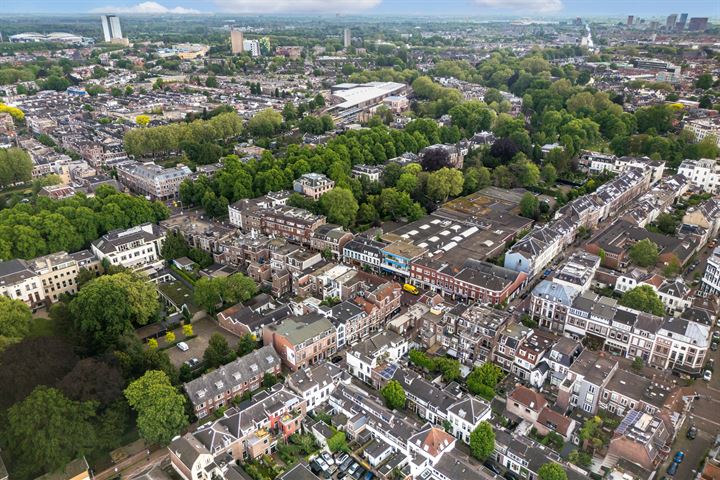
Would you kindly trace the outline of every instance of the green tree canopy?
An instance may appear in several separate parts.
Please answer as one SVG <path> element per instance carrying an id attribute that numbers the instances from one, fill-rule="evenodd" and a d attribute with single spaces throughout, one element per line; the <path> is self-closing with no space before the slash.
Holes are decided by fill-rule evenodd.
<path id="1" fill-rule="evenodd" d="M 92 280 L 84 286 L 70 304 L 70 309 L 77 329 L 92 341 L 92 348 L 99 351 L 114 343 L 122 335 L 133 331 L 134 325 L 144 325 L 159 311 L 159 304 L 156 290 L 153 284 L 131 273 L 124 272 L 111 275 L 105 275 Z"/>
<path id="2" fill-rule="evenodd" d="M 210 338 L 206 349 L 203 356 L 203 361 L 208 368 L 216 368 L 232 361 L 236 358 L 236 354 L 230 347 L 226 338 L 222 334 L 215 332 Z"/>
<path id="3" fill-rule="evenodd" d="M 384 400 L 387 407 L 393 410 L 404 408 L 406 401 L 406 395 L 404 390 L 400 383 L 395 380 L 390 380 L 381 391 Z"/>
<path id="4" fill-rule="evenodd" d="M 13 299 L 0 295 L 0 337 L 22 338 L 28 334 L 30 327 L 30 322 L 32 318 L 32 314 L 28 306 L 22 301 L 17 299 Z"/>
<path id="5" fill-rule="evenodd" d="M 166 444 L 188 424 L 188 419 L 185 413 L 185 397 L 177 392 L 164 372 L 155 370 L 149 370 L 141 377 L 130 384 L 124 391 L 128 404 L 138 413 L 137 425 L 142 437 L 151 442 Z"/>
<path id="6" fill-rule="evenodd" d="M 522 197 L 520 203 L 520 211 L 522 216 L 529 218 L 536 218 L 538 214 L 539 204 L 537 197 L 530 192 L 526 192 Z"/>
<path id="7" fill-rule="evenodd" d="M 40 474 L 58 470 L 79 456 L 88 453 L 94 448 L 95 432 L 91 422 L 95 415 L 96 402 L 75 402 L 68 399 L 57 389 L 39 386 L 26 398 L 9 409 L 7 415 L 7 426 L 4 431 L 4 445 L 10 455 L 4 455 L 5 459 L 10 461 L 13 470 L 19 478 L 34 478 Z"/>
<path id="8" fill-rule="evenodd" d="M 359 206 L 351 190 L 346 188 L 336 187 L 331 190 L 320 197 L 319 204 L 321 210 L 326 215 L 329 222 L 338 224 L 346 228 L 354 224 Z"/>
<path id="9" fill-rule="evenodd" d="M 488 458 L 493 452 L 495 448 L 495 435 L 492 426 L 487 421 L 483 421 L 471 432 L 469 442 L 471 452 L 474 457 L 481 460 Z"/>
<path id="10" fill-rule="evenodd" d="M 631 260 L 636 264 L 642 267 L 649 267 L 654 266 L 657 262 L 659 254 L 658 246 L 655 243 L 648 239 L 644 239 L 637 242 L 630 248 L 629 255 Z"/>
<path id="11" fill-rule="evenodd" d="M 538 471 L 538 480 L 567 480 L 568 478 L 566 472 L 562 466 L 553 462 L 542 465 Z"/>
<path id="12" fill-rule="evenodd" d="M 654 289 L 648 285 L 640 285 L 624 293 L 619 302 L 622 305 L 633 309 L 660 316 L 664 315 L 665 311 L 664 305 Z"/>

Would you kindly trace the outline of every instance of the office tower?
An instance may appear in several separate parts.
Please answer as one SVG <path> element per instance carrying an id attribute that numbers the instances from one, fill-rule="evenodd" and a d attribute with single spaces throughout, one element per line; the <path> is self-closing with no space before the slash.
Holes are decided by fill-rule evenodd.
<path id="1" fill-rule="evenodd" d="M 231 31 L 231 48 L 232 54 L 239 54 L 244 52 L 244 36 L 242 31 L 233 29 Z"/>
<path id="2" fill-rule="evenodd" d="M 351 31 L 349 28 L 345 28 L 344 31 L 344 48 L 348 48 L 351 46 L 352 40 Z"/>
<path id="3" fill-rule="evenodd" d="M 680 20 L 677 22 L 676 26 L 676 30 L 679 31 L 683 31 L 687 22 L 688 14 L 683 12 L 680 16 Z"/>
<path id="4" fill-rule="evenodd" d="M 119 18 L 115 15 L 102 15 L 101 19 L 105 42 L 110 42 L 114 39 L 123 39 L 122 35 L 120 23 Z"/>
<path id="5" fill-rule="evenodd" d="M 660 24 L 659 23 L 658 21 L 651 21 L 650 24 L 650 30 L 656 30 L 658 29 Z"/>
<path id="6" fill-rule="evenodd" d="M 695 17 L 690 19 L 688 26 L 688 31 L 706 31 L 708 24 L 708 17 Z"/>
<path id="7" fill-rule="evenodd" d="M 632 26 L 634 21 L 634 17 L 633 15 L 629 15 L 627 18 L 627 26 Z"/>
<path id="8" fill-rule="evenodd" d="M 669 31 L 673 30 L 675 26 L 677 19 L 677 14 L 672 14 L 667 17 L 666 24 L 666 29 Z"/>

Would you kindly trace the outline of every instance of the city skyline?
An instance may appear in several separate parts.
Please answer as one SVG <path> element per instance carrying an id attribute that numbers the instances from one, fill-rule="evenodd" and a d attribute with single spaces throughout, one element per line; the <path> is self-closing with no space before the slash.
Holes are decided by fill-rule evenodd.
<path id="1" fill-rule="evenodd" d="M 164 1 L 110 0 L 100 3 L 95 0 L 69 0 L 61 4 L 46 0 L 35 0 L 21 1 L 11 0 L 3 13 L 10 14 L 35 13 L 56 13 L 60 14 L 79 13 L 152 14 L 208 14 L 212 13 L 247 14 L 321 13 L 330 15 L 339 14 L 362 14 L 449 15 L 464 14 L 476 16 L 552 16 L 557 17 L 588 16 L 621 17 L 627 15 L 658 18 L 675 13 L 687 13 L 691 16 L 702 16 L 715 17 L 720 16 L 720 3 L 710 0 L 698 0 L 690 5 L 666 0 L 659 1 L 641 0 L 630 5 L 625 1 L 588 2 L 580 0 L 449 0 L 440 4 L 428 1 L 392 0 L 342 0 L 330 2 L 323 0 L 303 0 L 296 2 L 285 0 L 272 0 L 260 3 L 243 0 L 213 0 L 206 2 L 195 0 L 172 0 Z"/>

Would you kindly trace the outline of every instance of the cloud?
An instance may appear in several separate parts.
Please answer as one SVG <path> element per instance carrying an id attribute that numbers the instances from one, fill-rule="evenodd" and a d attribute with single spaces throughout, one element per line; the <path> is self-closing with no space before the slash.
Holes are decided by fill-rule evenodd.
<path id="1" fill-rule="evenodd" d="M 336 13 L 355 12 L 370 9 L 379 5 L 383 0 L 266 0 L 262 1 L 254 0 L 213 0 L 219 9 L 226 12 L 245 13 L 276 13 L 281 12 L 292 13 L 296 12 L 301 13 L 311 12 L 332 14 Z"/>
<path id="2" fill-rule="evenodd" d="M 563 8 L 563 4 L 562 0 L 474 0 L 477 5 L 489 8 L 512 10 L 520 14 L 525 12 L 532 13 L 549 13 L 561 11 Z"/>
<path id="3" fill-rule="evenodd" d="M 178 6 L 173 8 L 169 8 L 154 1 L 147 1 L 131 6 L 110 6 L 93 9 L 90 13 L 103 13 L 126 14 L 198 14 L 202 12 L 196 10 Z"/>

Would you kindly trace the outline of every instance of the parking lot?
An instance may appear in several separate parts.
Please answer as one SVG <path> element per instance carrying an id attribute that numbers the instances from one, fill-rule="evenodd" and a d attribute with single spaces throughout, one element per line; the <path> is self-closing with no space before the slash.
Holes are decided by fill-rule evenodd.
<path id="1" fill-rule="evenodd" d="M 685 456 L 683 460 L 680 464 L 673 478 L 682 479 L 690 479 L 695 477 L 703 459 L 710 448 L 712 447 L 718 428 L 690 415 L 689 415 L 681 428 L 671 451 L 659 471 L 660 478 L 666 474 L 668 468 L 673 460 L 673 456 L 679 451 L 684 452 Z M 686 437 L 690 425 L 695 425 L 698 430 L 697 437 L 692 440 Z M 720 406 L 716 405 L 716 409 Z"/>
<path id="2" fill-rule="evenodd" d="M 189 346 L 189 350 L 183 351 L 176 347 L 169 348 L 167 352 L 173 365 L 179 367 L 187 360 L 194 358 L 202 359 L 204 353 L 209 343 L 209 340 L 213 333 L 221 333 L 228 341 L 230 347 L 234 349 L 237 345 L 238 341 L 238 337 L 222 329 L 209 317 L 205 317 L 192 324 L 195 337 L 184 342 Z M 177 339 L 182 339 L 183 337 L 181 328 L 174 331 Z M 159 339 L 161 347 L 165 339 Z"/>

